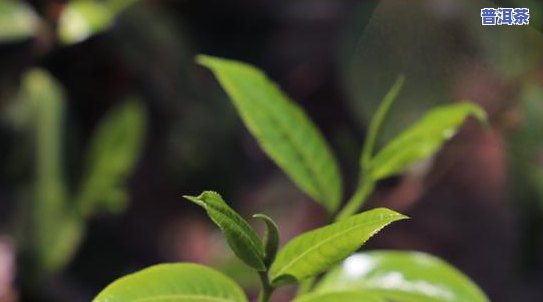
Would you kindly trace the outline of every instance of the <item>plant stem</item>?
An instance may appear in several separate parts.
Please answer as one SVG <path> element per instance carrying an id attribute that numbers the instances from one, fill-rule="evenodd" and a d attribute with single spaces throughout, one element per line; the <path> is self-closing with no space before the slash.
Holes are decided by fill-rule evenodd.
<path id="1" fill-rule="evenodd" d="M 261 287 L 262 287 L 258 297 L 258 302 L 268 302 L 274 289 L 271 285 L 269 281 L 268 273 L 269 272 L 266 271 L 262 272 L 258 272 L 261 282 Z"/>
<path id="2" fill-rule="evenodd" d="M 370 180 L 366 181 L 364 180 L 342 210 L 340 211 L 335 220 L 338 221 L 348 217 L 356 213 L 365 202 L 373 191 L 374 187 L 374 182 Z M 367 179 L 366 177 L 363 179 Z"/>

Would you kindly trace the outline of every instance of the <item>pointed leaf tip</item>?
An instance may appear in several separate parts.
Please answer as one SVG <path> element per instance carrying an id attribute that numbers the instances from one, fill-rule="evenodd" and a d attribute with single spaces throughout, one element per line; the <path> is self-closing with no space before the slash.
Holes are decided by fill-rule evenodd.
<path id="1" fill-rule="evenodd" d="M 197 196 L 183 195 L 182 197 L 187 200 L 198 205 L 202 207 L 205 207 L 205 205 L 201 199 L 199 199 L 199 196 Z"/>
<path id="2" fill-rule="evenodd" d="M 454 136 L 463 124 L 467 117 L 474 116 L 482 122 L 487 121 L 487 114 L 482 108 L 475 104 L 470 102 L 457 102 L 455 103 L 436 107 L 429 111 L 413 125 L 403 131 L 395 138 L 381 149 L 371 160 L 369 164 L 369 176 L 375 181 L 388 177 L 402 173 L 408 168 L 417 162 L 428 158 L 436 154 L 444 144 Z"/>
<path id="3" fill-rule="evenodd" d="M 379 208 L 351 216 L 340 221 L 314 230 L 300 235 L 288 242 L 284 248 L 280 250 L 270 270 L 270 276 L 274 286 L 278 286 L 295 281 L 299 281 L 322 272 L 347 257 L 354 252 L 375 234 L 392 222 L 407 219 L 407 216 L 385 208 Z"/>

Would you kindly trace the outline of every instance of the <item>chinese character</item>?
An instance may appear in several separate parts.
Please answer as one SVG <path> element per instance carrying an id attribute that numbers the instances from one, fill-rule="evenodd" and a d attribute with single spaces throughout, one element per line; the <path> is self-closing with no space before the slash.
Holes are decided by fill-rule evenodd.
<path id="1" fill-rule="evenodd" d="M 528 8 L 515 8 L 513 13 L 514 23 L 516 25 L 528 25 L 529 23 L 530 13 Z"/>
<path id="2" fill-rule="evenodd" d="M 495 25 L 497 24 L 498 10 L 493 8 L 483 8 L 485 9 L 481 9 L 482 26 L 483 25 Z"/>
<path id="3" fill-rule="evenodd" d="M 498 17 L 497 24 L 500 25 L 513 25 L 514 22 L 513 17 L 513 8 L 499 8 L 498 11 Z"/>

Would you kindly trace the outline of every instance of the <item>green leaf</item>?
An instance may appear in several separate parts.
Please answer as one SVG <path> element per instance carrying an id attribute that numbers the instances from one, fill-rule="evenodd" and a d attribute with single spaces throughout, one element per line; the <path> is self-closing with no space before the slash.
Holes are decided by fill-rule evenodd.
<path id="1" fill-rule="evenodd" d="M 241 217 L 237 212 L 230 208 L 218 193 L 210 191 L 206 191 L 197 196 L 182 196 L 185 198 L 204 208 L 211 219 L 223 232 L 229 245 L 238 258 L 239 258 L 248 265 L 259 271 L 265 271 L 266 267 L 264 261 L 264 249 L 261 241 L 253 229 L 246 220 Z"/>
<path id="2" fill-rule="evenodd" d="M 362 302 L 387 302 L 378 295 L 370 293 L 359 291 L 338 291 L 335 292 L 314 293 L 302 296 L 292 301 L 295 302 Z"/>
<path id="3" fill-rule="evenodd" d="M 63 89 L 48 72 L 38 69 L 33 69 L 24 75 L 22 82 L 21 98 L 27 100 L 33 106 L 35 145 L 36 176 L 32 209 L 32 223 L 29 237 L 31 238 L 30 247 L 36 262 L 35 272 L 46 275 L 57 270 L 66 264 L 71 258 L 77 247 L 82 235 L 83 227 L 80 217 L 68 207 L 68 190 L 64 175 L 63 164 L 62 140 L 65 117 L 65 106 Z"/>
<path id="4" fill-rule="evenodd" d="M 427 158 L 435 154 L 443 144 L 453 136 L 468 116 L 472 115 L 482 121 L 486 121 L 487 118 L 484 110 L 475 104 L 467 102 L 460 102 L 458 103 L 441 106 L 431 110 L 427 113 L 416 123 L 402 132 L 388 144 L 372 159 L 369 169 L 369 174 L 372 179 L 377 180 L 402 173 L 410 166 L 419 161 Z"/>
<path id="5" fill-rule="evenodd" d="M 0 42 L 15 42 L 27 39 L 33 37 L 36 33 L 39 23 L 39 18 L 32 8 L 24 1 L 12 0 L 2 0 L 0 3 Z"/>
<path id="6" fill-rule="evenodd" d="M 67 45 L 74 44 L 85 40 L 94 35 L 99 34 L 111 28 L 118 15 L 131 5 L 141 0 L 110 0 L 106 1 L 88 0 L 75 0 L 68 3 L 63 10 L 59 19 L 58 30 L 58 35 L 61 42 Z"/>
<path id="7" fill-rule="evenodd" d="M 383 208 L 378 208 L 349 217 L 337 222 L 300 235 L 292 240 L 278 253 L 277 257 L 270 270 L 270 277 L 274 286 L 302 280 L 322 272 L 345 258 L 355 251 L 371 237 L 387 225 L 395 221 L 406 219 L 407 217 L 391 210 Z"/>
<path id="8" fill-rule="evenodd" d="M 367 171 L 370 167 L 375 145 L 385 119 L 403 87 L 405 80 L 404 76 L 400 75 L 384 97 L 371 121 L 368 132 L 360 158 L 360 169 L 359 182 L 356 190 L 346 204 L 336 216 L 336 220 L 340 220 L 357 212 L 367 200 L 373 192 L 375 185 L 375 180 L 370 177 L 367 177 Z"/>
<path id="9" fill-rule="evenodd" d="M 434 256 L 417 252 L 383 251 L 374 251 L 365 253 L 356 254 L 346 259 L 342 265 L 329 272 L 317 286 L 315 290 L 318 294 L 346 290 L 352 291 L 357 290 L 364 292 L 377 294 L 386 300 L 410 302 L 489 302 L 484 294 L 470 279 L 448 264 Z"/>
<path id="10" fill-rule="evenodd" d="M 244 302 L 248 301 L 243 292 L 238 285 L 225 275 L 219 272 L 207 267 L 199 265 L 186 263 L 181 263 L 177 264 L 164 264 L 153 266 L 144 270 L 128 275 L 117 280 L 104 289 L 92 302 L 133 302 L 137 301 L 154 302 L 172 302 L 176 301 L 191 302 Z"/>
<path id="11" fill-rule="evenodd" d="M 104 208 L 114 211 L 118 211 L 123 209 L 127 199 L 123 186 L 127 178 L 131 173 L 140 155 L 145 135 L 146 123 L 146 112 L 141 102 L 133 98 L 128 100 L 110 110 L 98 125 L 95 130 L 91 140 L 86 159 L 86 165 L 82 181 L 76 198 L 76 202 L 85 216 L 92 214 L 97 208 Z"/>
<path id="12" fill-rule="evenodd" d="M 361 156 L 360 165 L 363 168 L 370 164 L 371 158 L 372 158 L 375 144 L 384 120 L 398 96 L 400 92 L 403 87 L 405 80 L 405 76 L 399 76 L 397 80 L 389 90 L 383 99 L 378 108 L 372 119 L 369 127 L 366 142 L 365 140 L 363 151 Z"/>
<path id="13" fill-rule="evenodd" d="M 88 38 L 109 28 L 112 24 L 114 16 L 111 10 L 102 2 L 91 0 L 76 0 L 68 3 L 65 7 L 59 19 L 58 30 L 58 34 L 61 42 L 65 44 L 74 44 L 85 40 Z"/>
<path id="14" fill-rule="evenodd" d="M 330 212 L 334 212 L 340 204 L 342 192 L 342 182 L 338 166 L 330 148 L 316 127 L 301 108 L 293 102 L 262 72 L 256 68 L 240 62 L 200 55 L 197 59 L 198 63 L 211 69 L 233 102 L 245 124 L 267 154 L 292 180 L 299 188 L 321 204 Z"/>
<path id="15" fill-rule="evenodd" d="M 264 242 L 265 256 L 264 261 L 267 267 L 273 262 L 276 256 L 279 244 L 279 232 L 277 224 L 268 216 L 264 214 L 256 214 L 252 216 L 255 218 L 261 219 L 265 222 L 267 227 L 263 242 Z"/>

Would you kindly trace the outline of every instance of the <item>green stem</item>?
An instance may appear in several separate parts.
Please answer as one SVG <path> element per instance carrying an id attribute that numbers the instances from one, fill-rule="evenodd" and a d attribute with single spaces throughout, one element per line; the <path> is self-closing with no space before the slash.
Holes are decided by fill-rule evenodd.
<path id="1" fill-rule="evenodd" d="M 335 220 L 338 221 L 348 217 L 356 213 L 366 201 L 370 195 L 373 191 L 374 187 L 374 181 L 362 181 L 362 183 L 347 203 L 345 207 L 340 211 Z M 363 179 L 367 179 L 366 177 Z"/>
<path id="2" fill-rule="evenodd" d="M 274 289 L 271 285 L 269 281 L 268 273 L 269 272 L 266 271 L 262 272 L 258 272 L 260 279 L 261 283 L 261 287 L 262 287 L 258 297 L 258 302 L 268 302 Z"/>

